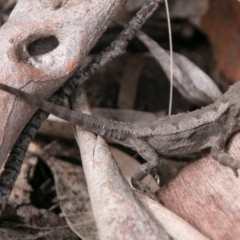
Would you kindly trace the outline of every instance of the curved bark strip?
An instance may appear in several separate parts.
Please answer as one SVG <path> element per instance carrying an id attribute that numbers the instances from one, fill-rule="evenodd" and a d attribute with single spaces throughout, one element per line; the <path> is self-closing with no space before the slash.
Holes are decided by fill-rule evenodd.
<path id="1" fill-rule="evenodd" d="M 52 1 L 46 0 L 19 0 L 8 20 L 0 29 L 0 56 L 1 82 L 39 95 L 43 98 L 50 96 L 71 74 L 81 63 L 83 59 L 104 31 L 112 18 L 125 2 L 125 0 L 110 0 L 106 1 L 98 0 L 91 1 L 87 0 L 56 0 Z M 0 91 L 0 111 L 1 115 L 0 122 L 0 166 L 5 159 L 7 154 L 26 123 L 34 112 L 35 108 L 25 102 L 18 100 L 6 93 Z"/>
<path id="2" fill-rule="evenodd" d="M 155 240 L 159 239 L 164 240 L 168 240 L 172 239 L 169 232 L 168 234 L 162 225 L 151 214 L 138 200 L 132 189 L 123 176 L 108 149 L 106 142 L 100 136 L 96 136 L 92 133 L 83 130 L 78 126 L 74 127 L 77 142 L 80 147 L 82 162 L 87 184 L 93 212 L 97 227 L 99 236 L 99 239 L 137 239 L 141 240 L 150 239 Z M 80 88 L 79 87 L 72 98 L 72 103 L 74 111 L 82 111 L 89 114 L 90 112 L 85 98 Z"/>

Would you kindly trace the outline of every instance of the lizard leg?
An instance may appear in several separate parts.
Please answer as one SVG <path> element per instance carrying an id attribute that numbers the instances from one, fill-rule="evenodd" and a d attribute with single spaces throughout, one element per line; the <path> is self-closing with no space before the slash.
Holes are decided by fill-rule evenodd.
<path id="1" fill-rule="evenodd" d="M 231 168 L 236 176 L 238 176 L 238 174 L 237 169 L 240 168 L 240 160 L 232 157 L 229 154 L 222 151 L 220 147 L 215 146 L 211 148 L 211 152 L 210 153 L 213 158 L 221 164 L 227 166 Z"/>
<path id="2" fill-rule="evenodd" d="M 138 190 L 142 192 L 147 194 L 148 196 L 157 201 L 160 202 L 160 200 L 150 189 L 145 183 L 141 182 L 142 179 L 154 168 L 155 168 L 160 160 L 158 155 L 154 149 L 148 143 L 141 139 L 130 137 L 128 137 L 123 140 L 115 138 L 110 138 L 116 143 L 118 143 L 127 147 L 131 148 L 139 153 L 140 156 L 144 158 L 147 162 L 139 167 L 139 168 L 134 174 L 131 179 L 132 186 Z"/>

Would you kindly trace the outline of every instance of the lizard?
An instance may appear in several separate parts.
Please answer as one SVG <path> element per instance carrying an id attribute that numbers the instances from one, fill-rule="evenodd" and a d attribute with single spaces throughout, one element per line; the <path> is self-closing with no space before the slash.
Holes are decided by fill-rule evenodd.
<path id="1" fill-rule="evenodd" d="M 137 151 L 139 155 L 145 159 L 146 163 L 142 164 L 131 178 L 132 186 L 141 191 L 146 193 L 156 200 L 157 198 L 150 191 L 146 185 L 140 181 L 154 168 L 155 168 L 160 160 L 160 156 L 174 156 L 182 154 L 197 153 L 206 149 L 210 151 L 210 155 L 221 164 L 230 167 L 234 172 L 237 177 L 238 175 L 237 169 L 240 168 L 240 160 L 236 159 L 232 157 L 224 151 L 226 143 L 233 133 L 240 130 L 240 105 L 239 101 L 240 91 L 240 82 L 237 82 L 224 94 L 215 102 L 203 108 L 190 112 L 173 115 L 162 118 L 146 123 L 126 123 L 110 120 L 97 118 L 93 116 L 77 112 L 51 103 L 36 96 L 15 88 L 0 83 L 0 89 L 23 99 L 45 111 L 81 127 L 86 130 L 107 138 L 117 143 Z"/>

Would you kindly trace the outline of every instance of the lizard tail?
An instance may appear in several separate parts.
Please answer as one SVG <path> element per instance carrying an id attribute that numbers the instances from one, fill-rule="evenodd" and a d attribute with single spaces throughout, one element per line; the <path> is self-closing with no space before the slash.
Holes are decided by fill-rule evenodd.
<path id="1" fill-rule="evenodd" d="M 10 86 L 5 85 L 1 83 L 0 84 L 0 89 L 11 94 L 23 99 L 24 99 L 30 103 L 42 109 L 41 107 L 43 103 L 42 103 L 41 99 L 40 99 L 37 97 L 33 95 L 27 94 L 29 93 L 23 92 L 23 91 Z M 44 106 L 45 109 L 48 106 Z M 46 111 L 48 112 L 47 109 Z"/>
<path id="2" fill-rule="evenodd" d="M 86 130 L 90 131 L 105 137 L 114 138 L 120 139 L 124 137 L 122 132 L 129 133 L 129 127 L 122 123 L 109 120 L 96 118 L 93 116 L 74 111 L 54 104 L 35 96 L 10 86 L 5 85 L 0 82 L 0 89 L 23 99 L 43 110 L 65 120 L 74 124 L 82 127 Z M 125 131 L 120 132 L 117 130 L 125 128 Z"/>

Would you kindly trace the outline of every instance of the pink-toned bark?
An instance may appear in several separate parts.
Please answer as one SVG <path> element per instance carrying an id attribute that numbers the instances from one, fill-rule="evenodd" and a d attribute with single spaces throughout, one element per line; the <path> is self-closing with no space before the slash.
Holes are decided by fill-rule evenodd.
<path id="1" fill-rule="evenodd" d="M 240 178 L 235 176 L 233 172 L 230 168 L 220 165 L 208 155 L 198 160 L 184 168 L 182 171 L 167 187 L 163 188 L 159 191 L 159 195 L 163 201 L 165 206 L 182 218 L 188 222 L 206 236 L 212 239 L 219 239 L 223 240 L 234 239 L 239 239 L 240 234 L 240 230 L 239 226 L 240 222 Z M 229 152 L 234 158 L 239 158 L 240 152 L 240 134 L 238 133 L 232 140 L 230 145 Z"/>

